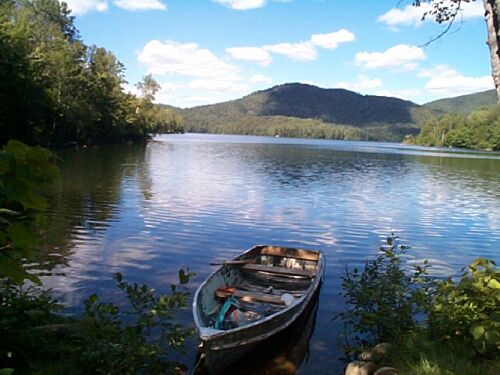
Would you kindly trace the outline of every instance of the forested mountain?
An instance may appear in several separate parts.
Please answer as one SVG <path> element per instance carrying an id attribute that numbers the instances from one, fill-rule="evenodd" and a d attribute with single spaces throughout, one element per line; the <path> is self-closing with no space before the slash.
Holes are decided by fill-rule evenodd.
<path id="1" fill-rule="evenodd" d="M 482 108 L 492 106 L 496 104 L 497 97 L 496 96 L 496 92 L 494 89 L 483 92 L 460 96 L 452 98 L 441 99 L 424 104 L 425 107 L 431 110 L 443 113 L 455 113 L 465 115 Z"/>
<path id="2" fill-rule="evenodd" d="M 401 140 L 405 135 L 418 133 L 420 124 L 434 116 L 433 112 L 412 102 L 390 97 L 363 95 L 343 89 L 325 89 L 306 84 L 292 83 L 273 87 L 267 90 L 259 91 L 237 100 L 180 110 L 185 122 L 186 130 L 199 132 L 245 134 L 274 135 L 343 139 L 392 140 Z"/>

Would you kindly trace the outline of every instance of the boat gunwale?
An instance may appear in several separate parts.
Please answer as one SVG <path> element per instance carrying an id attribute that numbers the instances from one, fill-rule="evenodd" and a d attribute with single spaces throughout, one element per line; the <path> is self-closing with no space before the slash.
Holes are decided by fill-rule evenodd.
<path id="1" fill-rule="evenodd" d="M 201 322 L 198 309 L 198 296 L 201 291 L 214 276 L 225 268 L 231 266 L 230 264 L 222 266 L 210 274 L 199 286 L 195 294 L 192 307 L 193 307 L 195 325 L 202 342 L 207 342 L 246 330 L 250 330 L 254 327 L 275 319 L 280 316 L 299 306 L 298 311 L 291 316 L 284 324 L 265 334 L 255 336 L 252 341 L 250 337 L 246 343 L 250 343 L 263 340 L 273 335 L 289 326 L 304 310 L 309 303 L 323 277 L 325 259 L 322 251 L 302 249 L 304 250 L 318 253 L 318 257 L 315 276 L 310 285 L 306 290 L 303 296 L 298 299 L 292 304 L 264 318 L 244 326 L 226 330 L 217 330 L 213 328 L 207 327 Z M 238 259 L 259 248 L 277 245 L 255 245 L 233 259 Z M 202 335 L 201 330 L 204 328 L 210 329 L 214 331 L 212 334 Z M 233 346 L 213 348 L 213 350 L 224 350 Z M 279 246 L 283 248 L 297 249 L 283 246 Z"/>

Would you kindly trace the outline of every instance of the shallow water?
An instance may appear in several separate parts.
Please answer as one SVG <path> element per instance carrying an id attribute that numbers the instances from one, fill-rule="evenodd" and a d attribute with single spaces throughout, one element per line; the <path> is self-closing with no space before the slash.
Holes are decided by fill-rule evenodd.
<path id="1" fill-rule="evenodd" d="M 78 312 L 84 297 L 97 291 L 109 300 L 121 301 L 112 279 L 113 272 L 122 272 L 128 281 L 146 283 L 160 291 L 168 291 L 169 284 L 177 282 L 177 269 L 187 266 L 198 275 L 188 285 L 192 292 L 214 268 L 208 265 L 213 260 L 230 259 L 255 244 L 274 244 L 323 250 L 328 258 L 317 311 L 309 340 L 297 340 L 297 346 L 289 345 L 254 362 L 255 372 L 263 373 L 261 366 L 306 374 L 339 374 L 342 368 L 341 353 L 336 346 L 342 327 L 330 318 L 343 305 L 338 297 L 340 277 L 346 266 L 358 267 L 376 253 L 382 240 L 394 230 L 412 248 L 407 259 L 411 261 L 430 259 L 435 275 L 452 276 L 478 255 L 500 260 L 500 155 L 404 146 L 398 144 L 304 140 L 276 138 L 187 134 L 163 136 L 145 146 L 112 146 L 59 152 L 63 161 L 61 185 L 50 207 L 48 232 L 43 244 L 44 284 L 54 290 L 69 312 Z M 196 341 L 188 341 L 189 351 L 181 360 L 191 368 L 196 360 Z M 186 324 L 192 324 L 191 313 L 188 309 L 178 317 Z"/>

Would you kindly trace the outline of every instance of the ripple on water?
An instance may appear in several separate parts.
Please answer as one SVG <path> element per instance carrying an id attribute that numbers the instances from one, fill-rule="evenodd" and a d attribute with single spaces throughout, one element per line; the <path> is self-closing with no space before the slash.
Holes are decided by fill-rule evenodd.
<path id="1" fill-rule="evenodd" d="M 406 257 L 411 264 L 428 259 L 433 265 L 432 273 L 442 277 L 456 275 L 460 268 L 479 255 L 500 260 L 500 156 L 465 153 L 444 153 L 440 150 L 388 144 L 275 139 L 254 137 L 175 135 L 145 146 L 121 146 L 64 152 L 61 192 L 51 203 L 46 237 L 42 244 L 46 257 L 32 266 L 42 272 L 45 285 L 52 287 L 71 312 L 77 311 L 83 299 L 95 291 L 112 300 L 122 298 L 114 286 L 113 272 L 122 272 L 128 280 L 148 284 L 160 291 L 168 291 L 169 285 L 176 282 L 179 267 L 189 267 L 198 274 L 187 287 L 192 291 L 215 268 L 208 265 L 211 261 L 229 259 L 255 244 L 278 244 L 324 250 L 327 263 L 314 332 L 309 343 L 310 359 L 299 369 L 304 374 L 328 367 L 337 372 L 341 371 L 340 352 L 334 351 L 341 325 L 331 322 L 332 313 L 343 306 L 339 297 L 340 277 L 346 266 L 360 268 L 378 252 L 379 245 L 394 230 L 411 249 Z M 188 354 L 188 362 L 194 362 L 196 347 L 193 341 Z M 181 321 L 191 322 L 190 311 L 183 311 L 179 317 Z"/>

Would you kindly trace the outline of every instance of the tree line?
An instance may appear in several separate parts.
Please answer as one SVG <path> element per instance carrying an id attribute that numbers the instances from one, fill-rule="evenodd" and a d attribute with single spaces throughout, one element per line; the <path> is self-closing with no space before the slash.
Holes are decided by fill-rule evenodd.
<path id="1" fill-rule="evenodd" d="M 73 143 L 82 144 L 97 144 L 145 140 L 150 133 L 183 131 L 182 119 L 172 111 L 152 104 L 159 86 L 151 76 L 146 76 L 137 86 L 139 93 L 138 97 L 124 91 L 124 67 L 112 52 L 94 45 L 86 45 L 82 40 L 66 5 L 55 0 L 5 0 L 0 3 L 0 144 L 4 144 L 10 139 L 15 138 L 30 144 L 53 145 Z"/>
<path id="2" fill-rule="evenodd" d="M 496 151 L 500 151 L 500 106 L 495 106 L 488 108 L 484 108 L 473 112 L 467 116 L 455 114 L 448 114 L 434 119 L 428 122 L 423 126 L 419 135 L 415 137 L 407 137 L 406 143 L 440 147 L 453 147 Z"/>
<path id="3" fill-rule="evenodd" d="M 242 135 L 275 136 L 295 138 L 307 138 L 337 140 L 388 141 L 399 142 L 403 139 L 405 135 L 418 133 L 418 127 L 405 124 L 396 125 L 378 124 L 367 127 L 358 127 L 328 123 L 318 119 L 306 119 L 284 116 L 256 116 L 248 115 L 232 121 L 220 122 L 217 124 L 208 124 L 196 121 L 188 124 L 186 127 L 188 131 L 199 133 L 230 134 Z"/>

